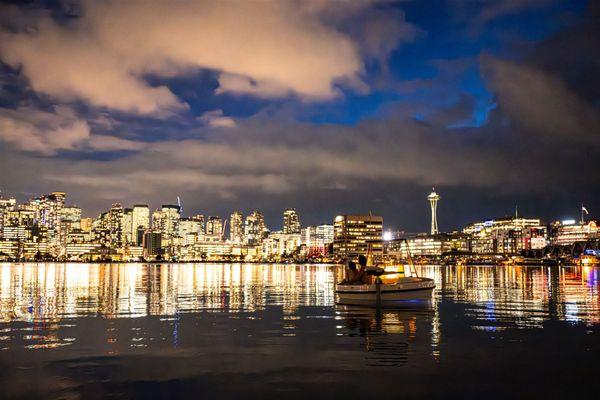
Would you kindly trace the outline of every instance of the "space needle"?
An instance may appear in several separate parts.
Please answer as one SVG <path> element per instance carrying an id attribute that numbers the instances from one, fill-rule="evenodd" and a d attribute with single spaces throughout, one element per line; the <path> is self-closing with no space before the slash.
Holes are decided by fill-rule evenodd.
<path id="1" fill-rule="evenodd" d="M 432 188 L 432 192 L 427 197 L 430 203 L 431 209 L 431 233 L 432 235 L 437 234 L 439 233 L 437 221 L 437 204 L 440 197 L 435 191 L 435 188 Z"/>

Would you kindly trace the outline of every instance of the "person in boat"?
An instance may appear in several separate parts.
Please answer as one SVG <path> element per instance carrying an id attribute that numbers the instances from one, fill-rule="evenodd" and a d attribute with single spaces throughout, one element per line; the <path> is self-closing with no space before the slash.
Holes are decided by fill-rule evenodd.
<path id="1" fill-rule="evenodd" d="M 371 284 L 372 280 L 371 276 L 367 274 L 367 259 L 364 255 L 360 255 L 358 258 L 358 262 L 360 266 L 357 276 L 356 281 L 359 284 Z"/>
<path id="2" fill-rule="evenodd" d="M 346 277 L 345 278 L 342 282 L 342 284 L 355 284 L 357 281 L 358 273 L 356 264 L 352 261 L 350 261 L 346 269 L 345 273 Z"/>

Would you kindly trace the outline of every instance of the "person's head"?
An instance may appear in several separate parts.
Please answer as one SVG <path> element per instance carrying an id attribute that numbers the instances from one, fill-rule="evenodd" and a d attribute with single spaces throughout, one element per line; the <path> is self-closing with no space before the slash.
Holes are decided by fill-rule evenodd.
<path id="1" fill-rule="evenodd" d="M 357 268 L 356 263 L 352 261 L 350 261 L 348 265 L 348 268 L 351 270 L 356 270 Z"/>
<path id="2" fill-rule="evenodd" d="M 366 266 L 367 262 L 367 258 L 363 255 L 361 255 L 358 257 L 358 261 L 359 265 L 364 266 L 362 267 Z"/>

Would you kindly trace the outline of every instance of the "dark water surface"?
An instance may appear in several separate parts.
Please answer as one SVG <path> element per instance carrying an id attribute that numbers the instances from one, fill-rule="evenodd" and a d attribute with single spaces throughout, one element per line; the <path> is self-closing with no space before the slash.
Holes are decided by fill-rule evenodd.
<path id="1" fill-rule="evenodd" d="M 340 272 L 338 267 L 321 265 L 199 264 L 152 265 L 46 264 L 0 264 L 0 398 L 102 399 L 107 398 L 233 398 L 258 399 L 375 398 L 596 398 L 600 367 L 600 269 L 588 268 L 492 267 L 417 267 L 422 275 L 434 278 L 437 286 L 431 303 L 417 303 L 406 309 L 381 311 L 336 306 L 332 287 Z"/>

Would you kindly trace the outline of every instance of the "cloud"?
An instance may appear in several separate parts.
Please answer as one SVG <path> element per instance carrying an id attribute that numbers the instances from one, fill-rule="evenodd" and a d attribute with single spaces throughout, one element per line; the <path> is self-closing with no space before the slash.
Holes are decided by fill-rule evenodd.
<path id="1" fill-rule="evenodd" d="M 532 8 L 545 7 L 552 3 L 556 2 L 556 0 L 497 0 L 485 1 L 481 1 L 484 5 L 478 15 L 474 18 L 471 21 L 477 31 L 480 29 L 492 20 L 509 15 L 517 13 L 525 9 Z"/>
<path id="2" fill-rule="evenodd" d="M 55 155 L 61 150 L 96 151 L 121 150 L 140 150 L 144 144 L 116 137 L 104 135 L 91 135 L 89 124 L 75 115 L 71 109 L 64 107 L 57 107 L 51 112 L 44 111 L 30 107 L 21 107 L 17 109 L 0 109 L 0 139 L 12 145 L 18 149 L 47 156 Z"/>
<path id="3" fill-rule="evenodd" d="M 202 114 L 198 119 L 205 124 L 210 127 L 217 128 L 231 128 L 236 126 L 235 120 L 233 118 L 225 116 L 224 115 L 222 110 L 215 110 L 211 111 L 208 111 Z"/>
<path id="4" fill-rule="evenodd" d="M 600 129 L 600 118 L 595 108 L 583 100 L 575 93 L 569 89 L 561 79 L 529 65 L 524 65 L 487 56 L 482 59 L 482 69 L 491 89 L 496 95 L 500 106 L 509 117 L 522 129 L 546 140 L 568 140 L 576 142 L 586 142 L 598 145 L 598 133 Z"/>
<path id="5" fill-rule="evenodd" d="M 369 55 L 388 52 L 402 39 L 411 40 L 411 25 L 405 22 L 403 16 L 396 20 L 380 17 L 385 23 L 365 28 L 359 38 L 343 33 L 329 20 L 318 9 L 306 7 L 304 2 L 288 1 L 264 2 L 217 2 L 213 1 L 181 2 L 156 1 L 151 3 L 114 1 L 83 1 L 79 18 L 71 18 L 67 23 L 59 22 L 45 13 L 35 19 L 34 25 L 16 32 L 6 31 L 0 35 L 0 54 L 4 62 L 22 71 L 35 91 L 47 94 L 62 101 L 83 100 L 95 106 L 141 114 L 166 115 L 188 108 L 167 86 L 152 86 L 144 79 L 149 75 L 165 77 L 181 76 L 198 69 L 215 70 L 220 75 L 218 93 L 234 93 L 269 98 L 293 95 L 306 100 L 330 100 L 339 94 L 336 85 L 341 84 L 364 89 L 360 39 L 364 39 Z"/>

